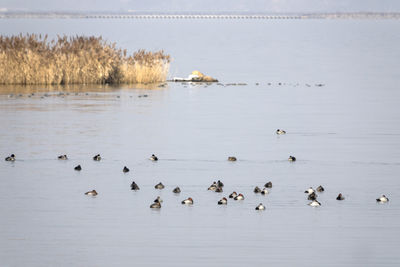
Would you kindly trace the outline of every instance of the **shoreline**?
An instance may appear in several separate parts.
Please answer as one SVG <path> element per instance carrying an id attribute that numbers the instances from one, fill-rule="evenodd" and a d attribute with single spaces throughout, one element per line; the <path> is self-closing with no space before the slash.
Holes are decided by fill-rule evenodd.
<path id="1" fill-rule="evenodd" d="M 400 12 L 346 12 L 308 13 L 238 13 L 234 12 L 218 13 L 173 13 L 151 12 L 69 12 L 18 12 L 9 11 L 0 13 L 0 19 L 259 19 L 257 20 L 282 19 L 284 20 L 289 19 L 400 19 Z"/>

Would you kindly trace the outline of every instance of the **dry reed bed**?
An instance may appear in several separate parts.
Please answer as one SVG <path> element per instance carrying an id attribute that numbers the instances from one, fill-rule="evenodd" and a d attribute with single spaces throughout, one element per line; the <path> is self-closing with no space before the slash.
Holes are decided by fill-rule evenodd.
<path id="1" fill-rule="evenodd" d="M 72 37 L 60 36 L 55 40 L 49 41 L 47 36 L 31 34 L 25 35 L 20 34 L 16 36 L 0 36 L 0 84 L 22 84 L 26 85 L 43 84 L 47 85 L 68 84 L 103 84 L 108 83 L 112 84 L 127 83 L 152 83 L 165 81 L 169 70 L 170 56 L 161 51 L 155 52 L 148 52 L 140 50 L 129 56 L 125 50 L 117 49 L 115 43 L 111 44 L 105 41 L 100 37 L 90 37 L 78 36 Z"/>

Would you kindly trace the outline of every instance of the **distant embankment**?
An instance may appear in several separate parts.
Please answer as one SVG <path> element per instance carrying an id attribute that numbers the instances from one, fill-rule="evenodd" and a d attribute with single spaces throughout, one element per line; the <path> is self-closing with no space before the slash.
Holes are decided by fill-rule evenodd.
<path id="1" fill-rule="evenodd" d="M 146 15 L 115 15 L 105 14 L 103 15 L 86 15 L 85 18 L 111 19 L 300 19 L 303 17 L 296 15 L 168 15 L 164 14 Z"/>
<path id="2" fill-rule="evenodd" d="M 187 13 L 189 14 L 155 13 L 151 14 L 147 13 L 133 13 L 129 12 L 117 13 L 71 13 L 49 12 L 29 12 L 25 13 L 21 12 L 4 12 L 0 14 L 0 18 L 6 19 L 9 18 L 55 18 L 88 19 L 245 19 L 272 20 L 276 19 L 280 20 L 303 19 L 400 19 L 400 13 L 393 12 L 391 13 L 385 13 L 371 12 L 367 13 L 363 12 L 345 13 L 304 13 L 278 14 L 274 13 L 268 14 L 255 14 L 251 13 L 237 14 L 223 14 Z"/>
<path id="3" fill-rule="evenodd" d="M 217 15 L 213 14 L 209 15 L 205 14 L 137 14 L 133 15 L 125 14 L 97 14 L 85 15 L 85 18 L 110 19 L 240 19 L 267 20 L 285 20 L 308 19 L 400 19 L 400 13 L 318 13 L 312 14 L 255 14 Z"/>
<path id="4" fill-rule="evenodd" d="M 115 44 L 111 44 L 105 41 L 100 37 L 89 37 L 79 36 L 73 37 L 59 36 L 57 40 L 48 41 L 46 36 L 42 37 L 34 34 L 13 36 L 0 36 L 0 84 L 23 84 L 28 85 L 43 84 L 47 85 L 70 84 L 95 84 L 146 83 L 165 82 L 168 73 L 170 60 L 170 56 L 161 51 L 155 52 L 148 52 L 140 50 L 128 56 L 126 50 L 117 49 Z"/>

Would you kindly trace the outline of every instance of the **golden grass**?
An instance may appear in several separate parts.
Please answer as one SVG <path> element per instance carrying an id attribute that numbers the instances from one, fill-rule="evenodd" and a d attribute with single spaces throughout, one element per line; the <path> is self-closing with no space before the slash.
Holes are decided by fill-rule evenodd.
<path id="1" fill-rule="evenodd" d="M 127 55 L 126 50 L 117 49 L 115 43 L 111 44 L 105 41 L 100 37 L 90 37 L 78 36 L 72 37 L 58 36 L 57 40 L 48 41 L 46 36 L 31 34 L 25 36 L 21 34 L 16 36 L 0 36 L 0 84 L 23 84 L 28 85 L 43 84 L 47 85 L 68 84 L 95 84 L 144 83 L 165 82 L 169 70 L 170 56 L 161 51 L 157 52 L 148 52 L 140 50 L 131 55 Z"/>

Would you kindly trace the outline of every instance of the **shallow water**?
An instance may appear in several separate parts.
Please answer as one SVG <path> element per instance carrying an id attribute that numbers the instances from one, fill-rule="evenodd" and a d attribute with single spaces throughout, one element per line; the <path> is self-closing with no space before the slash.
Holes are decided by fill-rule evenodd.
<path id="1" fill-rule="evenodd" d="M 174 57 L 170 76 L 185 76 L 195 68 L 218 78 L 223 84 L 245 82 L 246 86 L 230 86 L 169 83 L 167 87 L 124 86 L 116 88 L 98 86 L 58 88 L 35 87 L 31 88 L 1 87 L 0 92 L 0 155 L 17 154 L 16 163 L 0 161 L 0 213 L 0 262 L 2 266 L 124 266 L 134 264 L 140 266 L 230 266 L 265 264 L 276 266 L 399 266 L 400 258 L 397 252 L 400 214 L 399 204 L 400 145 L 398 76 L 400 48 L 399 21 L 346 20 L 262 21 L 60 20 L 0 20 L 1 34 L 31 32 L 81 34 L 101 34 L 124 47 L 164 49 Z M 319 195 L 320 208 L 308 207 L 304 190 L 322 184 L 327 190 Z M 218 206 L 217 201 L 234 190 L 245 194 L 243 202 L 228 200 L 228 206 Z M 260 188 L 268 181 L 274 182 L 269 196 L 256 195 L 252 191 L 257 184 Z M 219 179 L 225 183 L 223 194 L 207 191 L 208 185 Z M 164 200 L 161 210 L 152 210 L 148 207 L 158 195 Z M 391 200 L 386 204 L 377 204 L 375 199 L 385 193 Z M 194 199 L 194 206 L 182 206 L 180 201 L 190 196 Z M 97 197 L 87 197 L 83 193 L 94 188 L 100 193 Z M 141 191 L 132 192 L 129 186 L 134 179 Z M 258 213 L 253 209 L 261 202 L 268 208 Z M 155 190 L 154 185 L 161 181 L 167 186 L 164 190 Z M 90 159 L 98 152 L 104 157 L 99 163 Z M 70 159 L 62 162 L 56 159 L 59 154 L 67 154 Z M 282 137 L 275 134 L 277 128 L 285 129 L 288 133 Z M 153 152 L 159 157 L 158 163 L 147 160 Z M 334 200 L 340 191 L 347 198 L 341 202 Z M 178 184 L 183 191 L 175 196 L 171 191 Z M 292 164 L 286 160 L 292 154 L 299 159 Z M 227 162 L 227 156 L 237 156 L 238 162 Z M 78 164 L 82 165 L 82 172 L 72 170 Z M 132 170 L 128 173 L 121 172 L 124 165 Z"/>

